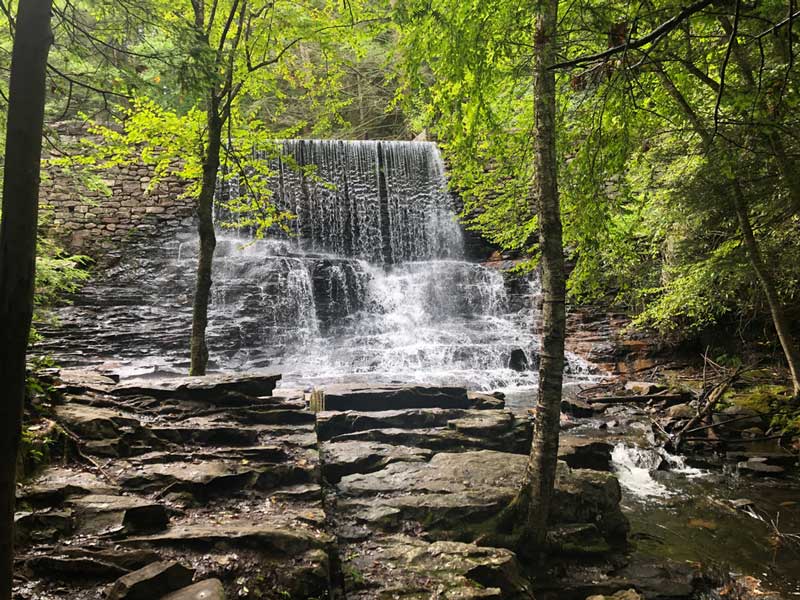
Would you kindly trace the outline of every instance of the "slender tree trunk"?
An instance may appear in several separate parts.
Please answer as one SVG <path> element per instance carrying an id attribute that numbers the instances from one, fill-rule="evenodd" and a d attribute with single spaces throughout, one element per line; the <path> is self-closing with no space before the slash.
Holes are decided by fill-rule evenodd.
<path id="1" fill-rule="evenodd" d="M 32 319 L 38 215 L 38 202 L 47 56 L 52 39 L 50 27 L 51 0 L 20 0 L 12 55 L 3 188 L 2 222 L 0 226 L 0 384 L 3 390 L 0 405 L 0 546 L 0 600 L 10 600 L 13 574 L 13 535 L 17 456 L 19 448 L 26 379 L 26 353 Z"/>
<path id="2" fill-rule="evenodd" d="M 800 396 L 800 354 L 791 333 L 791 329 L 773 281 L 772 275 L 764 262 L 751 225 L 747 203 L 738 181 L 734 181 L 734 204 L 749 259 L 767 299 L 774 325 L 785 356 L 788 364 L 795 396 Z"/>
<path id="3" fill-rule="evenodd" d="M 560 210 L 557 178 L 555 73 L 547 67 L 555 63 L 556 52 L 557 0 L 540 0 L 537 4 L 534 46 L 535 182 L 533 191 L 539 220 L 543 301 L 543 335 L 539 375 L 538 403 L 536 409 L 534 438 L 521 496 L 528 501 L 525 525 L 525 540 L 536 548 L 544 548 L 551 500 L 554 487 L 559 439 L 560 411 L 564 362 L 565 326 L 565 279 Z"/>
<path id="4" fill-rule="evenodd" d="M 203 171 L 201 187 L 198 199 L 198 229 L 200 244 L 195 295 L 193 305 L 193 315 L 191 345 L 191 358 L 190 375 L 205 375 L 208 359 L 208 349 L 206 339 L 206 330 L 208 322 L 208 310 L 212 280 L 213 255 L 215 250 L 216 242 L 213 219 L 213 207 L 219 167 L 223 121 L 220 110 L 220 100 L 213 91 L 210 96 L 207 111 L 208 142 L 202 165 Z"/>

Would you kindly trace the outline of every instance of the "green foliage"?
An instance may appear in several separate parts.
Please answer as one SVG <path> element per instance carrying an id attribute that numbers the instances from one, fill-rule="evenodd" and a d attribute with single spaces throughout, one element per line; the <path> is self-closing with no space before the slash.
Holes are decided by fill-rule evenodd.
<path id="1" fill-rule="evenodd" d="M 756 37 L 785 18 L 785 4 L 768 2 L 742 8 L 735 36 L 731 36 L 734 6 L 699 13 L 653 43 L 572 69 L 558 70 L 558 135 L 564 239 L 574 266 L 567 286 L 572 300 L 582 302 L 609 299 L 637 315 L 636 324 L 681 336 L 692 335 L 734 315 L 745 321 L 770 315 L 743 244 L 731 200 L 734 184 L 743 190 L 759 244 L 786 305 L 800 307 L 800 206 L 796 201 L 800 183 L 796 161 L 800 144 L 800 91 L 797 61 L 800 39 L 779 30 L 767 37 Z M 406 0 L 398 3 L 397 19 L 406 69 L 400 101 L 416 114 L 415 124 L 440 138 L 451 169 L 453 185 L 465 196 L 465 221 L 500 247 L 535 259 L 537 226 L 529 191 L 535 174 L 530 151 L 534 128 L 531 92 L 531 21 L 537 6 L 508 3 Z M 559 41 L 563 60 L 593 54 L 646 34 L 680 11 L 683 4 L 670 0 L 636 6 L 617 2 L 599 3 L 586 1 L 561 3 Z"/>

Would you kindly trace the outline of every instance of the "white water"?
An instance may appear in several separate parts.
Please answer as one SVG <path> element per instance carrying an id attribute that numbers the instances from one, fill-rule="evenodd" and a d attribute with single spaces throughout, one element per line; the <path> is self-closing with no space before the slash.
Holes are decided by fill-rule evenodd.
<path id="1" fill-rule="evenodd" d="M 665 468 L 671 472 L 689 478 L 703 475 L 703 471 L 699 469 L 688 467 L 683 456 L 671 454 L 662 448 L 644 448 L 623 443 L 617 443 L 612 452 L 612 464 L 621 486 L 637 498 L 665 498 L 673 496 L 677 493 L 653 477 L 656 472 Z"/>

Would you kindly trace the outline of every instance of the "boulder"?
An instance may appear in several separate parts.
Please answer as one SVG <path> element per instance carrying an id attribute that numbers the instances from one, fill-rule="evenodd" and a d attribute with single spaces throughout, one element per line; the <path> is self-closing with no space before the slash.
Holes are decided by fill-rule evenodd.
<path id="1" fill-rule="evenodd" d="M 395 598 L 408 600 L 433 597 L 472 600 L 491 598 L 513 600 L 531 600 L 533 596 L 530 586 L 514 553 L 505 549 L 477 546 L 473 544 L 444 541 L 430 542 L 404 535 L 380 537 L 355 547 L 347 547 L 345 554 L 348 558 L 343 566 L 349 598 L 360 600 L 379 598 Z"/>
<path id="2" fill-rule="evenodd" d="M 572 469 L 591 469 L 601 471 L 611 471 L 611 456 L 613 449 L 613 445 L 603 440 L 561 434 L 559 442 L 559 451 L 558 458 L 566 463 Z"/>
<path id="3" fill-rule="evenodd" d="M 513 370 L 520 372 L 527 371 L 529 368 L 529 360 L 524 350 L 520 348 L 516 348 L 511 351 L 508 367 Z"/>
<path id="4" fill-rule="evenodd" d="M 737 469 L 739 472 L 756 476 L 780 476 L 784 475 L 786 471 L 784 467 L 772 464 L 768 464 L 767 459 L 762 457 L 755 457 L 748 460 L 737 463 Z"/>
<path id="5" fill-rule="evenodd" d="M 339 508 L 357 523 L 369 528 L 394 531 L 408 521 L 422 522 L 433 537 L 470 541 L 479 535 L 477 528 L 507 505 L 517 492 L 527 465 L 527 456 L 486 450 L 435 454 L 429 462 L 394 462 L 378 472 L 344 476 L 338 486 L 340 491 Z M 605 539 L 615 543 L 624 540 L 629 526 L 619 507 L 621 492 L 617 479 L 612 474 L 586 470 L 572 470 L 561 462 L 553 503 L 552 523 L 561 524 L 594 523 Z"/>
<path id="6" fill-rule="evenodd" d="M 225 592 L 222 583 L 217 579 L 207 579 L 194 584 L 164 596 L 161 600 L 225 600 Z"/>
<path id="7" fill-rule="evenodd" d="M 411 408 L 456 408 L 467 409 L 471 405 L 465 388 L 454 387 L 413 385 L 375 385 L 351 386 L 339 384 L 324 387 L 324 409 L 330 411 L 356 410 L 361 411 L 381 411 Z"/>
<path id="8" fill-rule="evenodd" d="M 194 570 L 186 567 L 175 561 L 163 561 L 153 563 L 143 568 L 120 577 L 113 585 L 107 595 L 107 600 L 154 600 L 160 598 L 169 593 L 189 585 L 194 575 Z"/>

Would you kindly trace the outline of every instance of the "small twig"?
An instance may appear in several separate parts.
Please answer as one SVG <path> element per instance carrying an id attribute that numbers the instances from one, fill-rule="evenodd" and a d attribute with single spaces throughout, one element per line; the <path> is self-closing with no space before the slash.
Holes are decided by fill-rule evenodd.
<path id="1" fill-rule="evenodd" d="M 75 445 L 75 450 L 78 457 L 94 466 L 109 482 L 115 485 L 119 485 L 116 479 L 107 473 L 100 464 L 91 457 L 85 454 L 81 449 L 82 440 L 78 435 L 73 432 L 62 423 L 59 423 L 58 426 L 62 431 Z"/>

